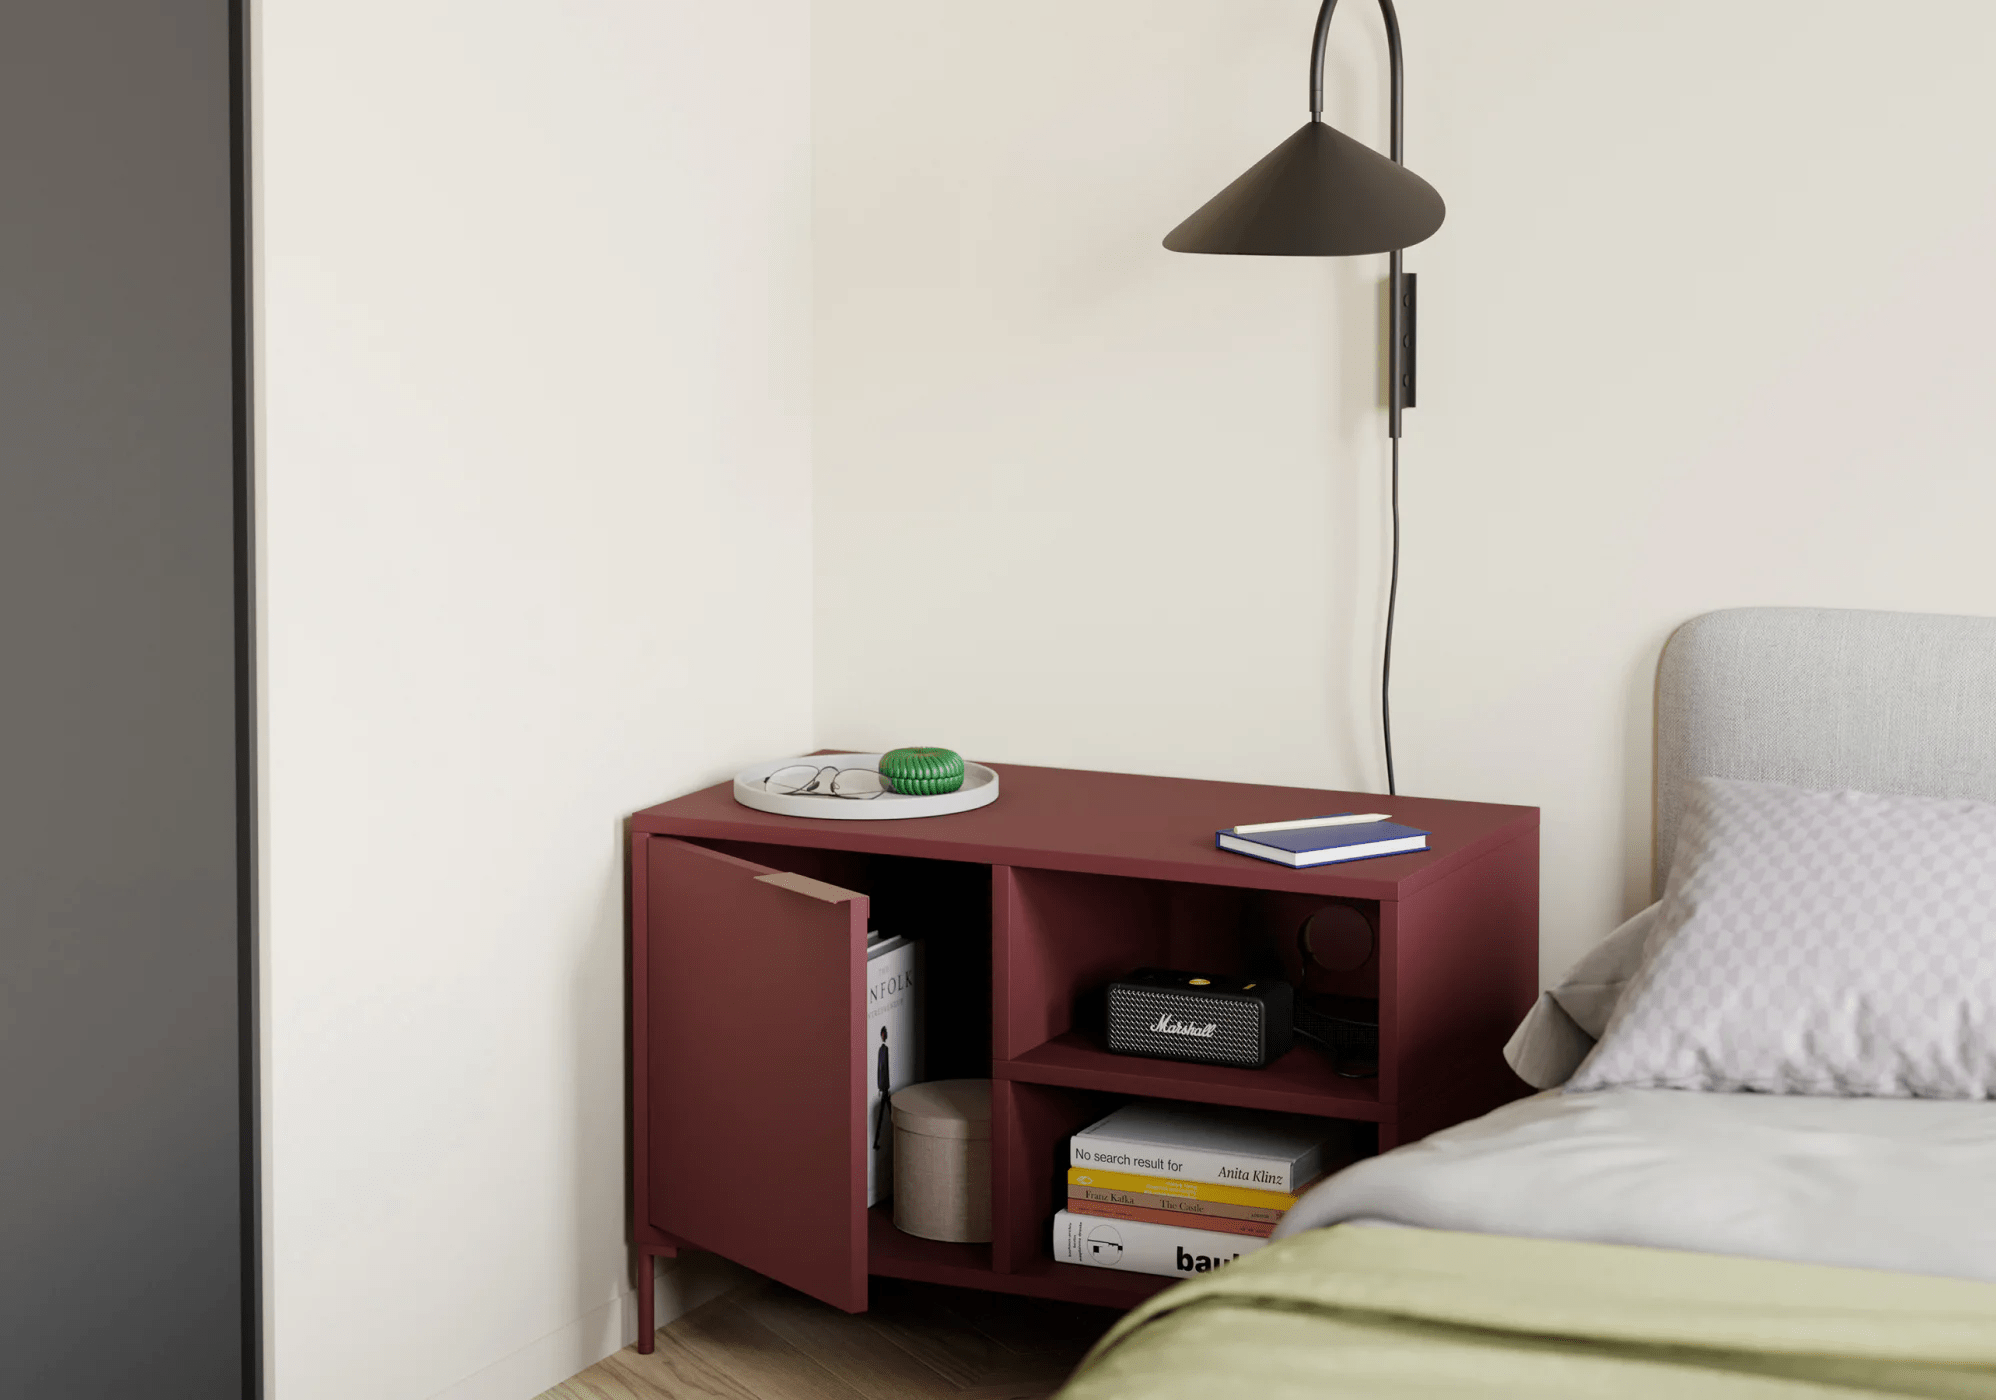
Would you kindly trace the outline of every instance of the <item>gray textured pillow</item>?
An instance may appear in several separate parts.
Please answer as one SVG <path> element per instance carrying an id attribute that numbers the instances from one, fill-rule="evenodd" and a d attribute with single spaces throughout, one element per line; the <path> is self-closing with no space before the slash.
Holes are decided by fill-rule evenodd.
<path id="1" fill-rule="evenodd" d="M 1642 967 L 1629 983 L 1602 1037 L 1567 1088 L 1576 1091 L 1623 1085 L 1841 1096 L 1987 1098 L 1996 1093 L 1996 803 L 1814 791 L 1778 785 L 1700 778 L 1689 792 L 1673 866 Z"/>
<path id="2" fill-rule="evenodd" d="M 1557 987 L 1544 992 L 1505 1046 L 1503 1054 L 1515 1073 L 1532 1087 L 1545 1090 L 1568 1082 L 1600 1038 L 1630 978 L 1641 966 L 1659 905 L 1651 904 L 1616 929 L 1572 966 Z"/>

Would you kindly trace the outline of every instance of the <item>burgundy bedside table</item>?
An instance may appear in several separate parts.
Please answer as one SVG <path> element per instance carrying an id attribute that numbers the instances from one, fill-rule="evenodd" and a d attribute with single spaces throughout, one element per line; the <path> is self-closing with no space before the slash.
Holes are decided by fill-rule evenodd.
<path id="1" fill-rule="evenodd" d="M 1537 994 L 1538 809 L 1004 765 L 1000 800 L 974 812 L 897 822 L 808 821 L 742 808 L 723 783 L 631 818 L 631 1037 L 633 1236 L 641 1257 L 641 1351 L 653 1345 L 649 1258 L 689 1247 L 710 1250 L 851 1312 L 865 1309 L 869 1274 L 1127 1307 L 1173 1280 L 1054 1262 L 1048 1241 L 1072 1131 L 1135 1096 L 1316 1114 L 1371 1126 L 1383 1151 L 1522 1095 L 1500 1049 Z M 1348 1080 L 1306 1042 L 1261 1071 L 1116 1056 L 1075 1023 L 1077 1001 L 1139 965 L 1232 972 L 1331 898 L 1371 906 L 1380 932 L 1374 958 L 1338 989 L 1379 1001 L 1379 1075 Z M 895 1230 L 888 1206 L 865 1208 L 865 938 L 869 924 L 926 940 L 927 1076 L 993 1079 L 993 1242 L 934 1243 Z M 1383 802 L 1397 821 L 1431 830 L 1429 851 L 1301 871 L 1216 850 L 1212 833 L 1227 826 L 1376 808 Z"/>

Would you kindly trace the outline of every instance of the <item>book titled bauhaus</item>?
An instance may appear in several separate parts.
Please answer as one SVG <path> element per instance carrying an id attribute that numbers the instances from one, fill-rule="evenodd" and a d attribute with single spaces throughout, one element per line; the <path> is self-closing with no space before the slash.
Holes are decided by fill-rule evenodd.
<path id="1" fill-rule="evenodd" d="M 1130 1104 L 1071 1136 L 1069 1165 L 1143 1176 L 1153 1176 L 1290 1193 L 1322 1174 L 1328 1161 L 1341 1155 L 1346 1139 L 1343 1124 L 1326 1119 L 1193 1104 L 1153 1102 Z"/>
<path id="2" fill-rule="evenodd" d="M 1176 1226 L 1082 1215 L 1063 1210 L 1055 1215 L 1052 1227 L 1052 1251 L 1057 1261 L 1143 1273 L 1182 1277 L 1206 1273 L 1230 1264 L 1268 1243 L 1258 1238 Z"/>

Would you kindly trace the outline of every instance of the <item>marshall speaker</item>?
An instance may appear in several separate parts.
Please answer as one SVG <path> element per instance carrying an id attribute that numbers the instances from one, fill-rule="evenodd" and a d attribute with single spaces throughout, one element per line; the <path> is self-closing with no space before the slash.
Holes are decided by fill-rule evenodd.
<path id="1" fill-rule="evenodd" d="M 1293 988 L 1279 977 L 1258 979 L 1215 976 L 1161 969 L 1141 969 L 1107 988 L 1108 1045 L 1115 1053 L 1261 1069 L 1288 1052 L 1292 1044 Z"/>

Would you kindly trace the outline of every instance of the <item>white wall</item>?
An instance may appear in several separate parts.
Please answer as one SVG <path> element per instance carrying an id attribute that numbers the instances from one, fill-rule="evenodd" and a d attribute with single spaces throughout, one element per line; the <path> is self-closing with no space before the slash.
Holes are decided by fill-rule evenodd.
<path id="1" fill-rule="evenodd" d="M 1684 0 L 1665 6 L 1574 0 L 1405 0 L 1410 160 L 1450 201 L 1449 223 L 1408 259 L 1422 279 L 1421 397 L 1405 439 L 1406 554 L 1395 716 L 1403 791 L 1544 807 L 1544 965 L 1550 973 L 1648 896 L 1651 679 L 1660 644 L 1678 622 L 1711 607 L 1800 604 L 1996 613 L 1988 530 L 1996 511 L 1996 336 L 1996 84 L 1996 6 L 1962 0 L 1885 9 L 1848 0 Z M 919 0 L 818 0 L 815 36 L 819 728 L 837 743 L 945 742 L 986 758 L 1332 786 L 1377 786 L 1374 690 L 1384 535 L 1379 260 L 1181 258 L 1159 249 L 1161 235 L 1304 120 L 1308 0 L 1019 0 L 1002 11 Z M 1383 144 L 1383 42 L 1374 6 L 1351 0 L 1334 26 L 1331 121 Z"/>
<path id="2" fill-rule="evenodd" d="M 601 0 L 579 7 L 511 0 L 265 0 L 259 24 L 267 803 L 270 1268 L 275 1392 L 282 1400 L 528 1397 L 632 1336 L 625 1224 L 621 815 L 810 740 L 808 11 L 806 1 Z"/>
<path id="3" fill-rule="evenodd" d="M 594 4 L 264 0 L 259 12 L 264 514 L 272 1357 L 280 1397 L 528 1397 L 617 1344 L 630 1324 L 624 1240 L 620 815 L 792 744 L 943 741 L 988 758 L 1334 785 L 1376 785 L 1373 685 L 1383 543 L 1377 263 L 1174 258 L 1161 234 L 1300 122 L 1308 0 L 1019 0 L 1003 13 L 907 0 L 600 0 Z M 1910 18 L 1841 0 L 1694 0 L 1653 8 L 1574 0 L 1406 0 L 1412 161 L 1451 201 L 1450 224 L 1409 259 L 1424 280 L 1423 399 L 1407 438 L 1408 551 L 1396 713 L 1407 790 L 1545 806 L 1548 970 L 1639 900 L 1647 881 L 1649 675 L 1669 628 L 1706 607 L 1778 602 L 1996 612 L 1984 538 L 1996 495 L 1990 470 L 1996 98 L 1981 76 L 1996 17 L 1980 0 L 1926 0 Z M 1337 21 L 1332 120 L 1380 136 L 1377 20 L 1361 1 Z M 814 583 L 810 378 L 818 372 Z"/>

